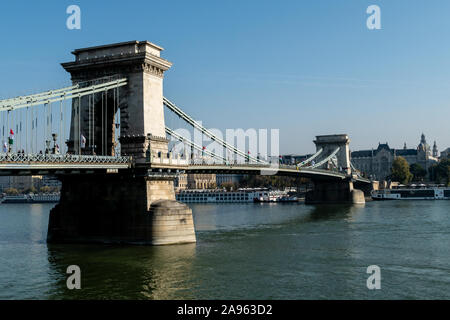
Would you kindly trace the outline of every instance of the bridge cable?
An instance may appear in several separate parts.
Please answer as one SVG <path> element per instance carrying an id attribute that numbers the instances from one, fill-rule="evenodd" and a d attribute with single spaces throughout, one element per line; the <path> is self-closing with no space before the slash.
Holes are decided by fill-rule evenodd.
<path id="1" fill-rule="evenodd" d="M 166 127 L 165 129 L 167 133 L 179 141 L 189 145 L 191 148 L 191 150 L 195 149 L 199 151 L 201 151 L 208 155 L 209 155 L 214 158 L 216 158 L 225 162 L 226 163 L 227 162 L 226 158 L 225 158 L 214 153 L 208 150 L 203 150 L 203 147 L 196 144 L 190 140 L 178 134 L 170 128 Z"/>
<path id="2" fill-rule="evenodd" d="M 334 150 L 331 154 L 324 159 L 319 162 L 318 163 L 308 167 L 309 168 L 315 168 L 319 167 L 330 160 L 333 156 L 335 156 L 340 149 L 340 147 L 338 147 L 338 148 Z"/>
<path id="3" fill-rule="evenodd" d="M 168 98 L 163 97 L 163 102 L 170 110 L 174 112 L 181 117 L 195 128 L 196 128 L 213 140 L 221 144 L 225 148 L 230 149 L 233 153 L 241 156 L 246 159 L 252 160 L 258 163 L 265 163 L 267 162 L 249 155 L 233 146 L 229 144 L 222 139 L 216 136 L 211 132 L 188 115 L 178 107 L 167 99 Z"/>
<path id="4" fill-rule="evenodd" d="M 99 92 L 127 85 L 127 78 L 122 79 L 108 82 L 100 84 L 82 88 L 67 91 L 55 93 L 56 89 L 49 94 L 40 96 L 40 97 L 23 101 L 23 99 L 17 101 L 13 103 L 7 102 L 4 100 L 0 100 L 0 110 L 9 110 L 23 108 L 29 106 L 34 106 L 41 105 L 44 103 L 59 101 L 64 99 L 68 99 L 91 94 L 91 91 Z"/>
<path id="5" fill-rule="evenodd" d="M 322 153 L 323 149 L 322 148 L 320 149 L 314 154 L 310 157 L 303 161 L 297 164 L 297 167 L 302 167 L 313 160 Z"/>

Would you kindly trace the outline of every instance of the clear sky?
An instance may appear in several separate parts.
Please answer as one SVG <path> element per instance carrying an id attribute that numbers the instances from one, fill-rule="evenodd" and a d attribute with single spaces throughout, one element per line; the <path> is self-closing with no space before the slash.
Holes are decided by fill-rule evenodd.
<path id="1" fill-rule="evenodd" d="M 77 48 L 131 40 L 148 40 L 164 47 L 163 57 L 175 64 L 165 77 L 165 95 L 207 126 L 217 128 L 280 128 L 281 153 L 307 153 L 314 150 L 313 139 L 316 134 L 348 133 L 352 139 L 351 150 L 375 148 L 379 142 L 389 142 L 390 146 L 400 148 L 405 141 L 409 147 L 416 147 L 423 131 L 431 145 L 436 139 L 440 150 L 450 147 L 450 0 L 398 0 L 394 1 L 366 0 L 224 1 L 174 1 L 168 0 L 160 1 L 24 1 L 0 1 L 0 98 L 54 88 L 68 83 L 69 77 L 59 64 L 73 59 L 71 51 Z M 66 25 L 66 7 L 75 3 L 81 7 L 81 30 L 67 30 Z M 381 7 L 381 30 L 368 30 L 366 7 L 375 3 Z"/>

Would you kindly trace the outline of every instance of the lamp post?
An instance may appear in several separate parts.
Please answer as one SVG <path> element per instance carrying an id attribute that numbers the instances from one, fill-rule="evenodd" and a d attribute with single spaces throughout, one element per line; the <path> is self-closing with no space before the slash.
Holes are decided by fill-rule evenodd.
<path id="1" fill-rule="evenodd" d="M 51 141 L 50 140 L 46 140 L 45 142 L 46 146 L 45 154 L 51 153 L 50 152 L 50 145 Z"/>
<path id="2" fill-rule="evenodd" d="M 53 142 L 53 154 L 59 153 L 59 150 L 56 149 L 58 149 L 57 146 L 57 134 L 55 133 L 52 134 Z"/>

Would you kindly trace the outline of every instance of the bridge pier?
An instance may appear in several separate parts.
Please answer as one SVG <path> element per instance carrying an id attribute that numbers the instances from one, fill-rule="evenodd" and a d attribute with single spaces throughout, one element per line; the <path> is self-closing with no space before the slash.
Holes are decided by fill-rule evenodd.
<path id="1" fill-rule="evenodd" d="M 91 151 L 85 150 L 80 142 L 81 134 L 86 138 L 86 147 L 91 145 L 102 151 L 101 155 L 110 155 L 114 153 L 113 142 L 116 126 L 120 131 L 120 155 L 132 157 L 134 167 L 114 174 L 97 174 L 61 175 L 62 187 L 60 203 L 50 212 L 48 235 L 47 242 L 93 242 L 116 243 L 148 244 L 157 245 L 196 242 L 192 213 L 190 207 L 176 201 L 173 183 L 175 175 L 170 173 L 152 172 L 149 160 L 151 154 L 158 154 L 162 157 L 168 154 L 168 142 L 165 131 L 163 97 L 163 83 L 164 73 L 173 65 L 161 57 L 162 48 L 148 41 L 131 41 L 126 42 L 74 50 L 75 61 L 61 64 L 70 73 L 74 84 L 97 80 L 104 77 L 127 78 L 127 86 L 120 89 L 114 96 L 101 94 L 94 95 L 90 103 L 88 99 L 75 99 L 73 103 L 70 137 L 68 144 L 70 153 L 81 154 Z M 118 125 L 113 120 L 119 109 L 120 120 Z"/>
<path id="2" fill-rule="evenodd" d="M 318 180 L 313 182 L 315 188 L 306 194 L 305 203 L 308 204 L 335 204 L 339 203 L 346 204 L 365 204 L 365 199 L 363 191 L 356 189 L 354 189 L 352 181 L 345 180 L 340 182 L 332 181 Z"/>
<path id="3" fill-rule="evenodd" d="M 174 175 L 166 174 L 153 175 L 147 172 L 135 172 L 134 174 L 124 173 L 101 175 L 69 175 L 61 176 L 62 186 L 60 202 L 50 212 L 47 241 L 53 243 L 78 243 L 82 242 L 99 243 L 116 243 L 157 245 L 187 243 L 196 242 L 192 213 L 191 209 L 186 205 L 175 201 L 175 197 L 173 185 Z"/>

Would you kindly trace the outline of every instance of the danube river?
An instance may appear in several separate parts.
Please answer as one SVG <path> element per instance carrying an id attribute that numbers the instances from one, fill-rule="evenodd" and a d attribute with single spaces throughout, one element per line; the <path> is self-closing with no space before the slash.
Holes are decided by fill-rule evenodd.
<path id="1" fill-rule="evenodd" d="M 0 299 L 420 299 L 450 299 L 450 201 L 411 201 L 369 202 L 362 206 L 307 206 L 300 204 L 192 204 L 197 234 L 197 244 L 154 247 L 138 246 L 81 245 L 47 245 L 45 241 L 50 205 L 32 204 L 0 204 Z M 81 290 L 68 290 L 66 286 L 66 267 L 77 264 L 81 269 Z M 368 290 L 366 284 L 369 275 L 365 271 L 370 264 L 381 268 L 381 290 Z"/>

